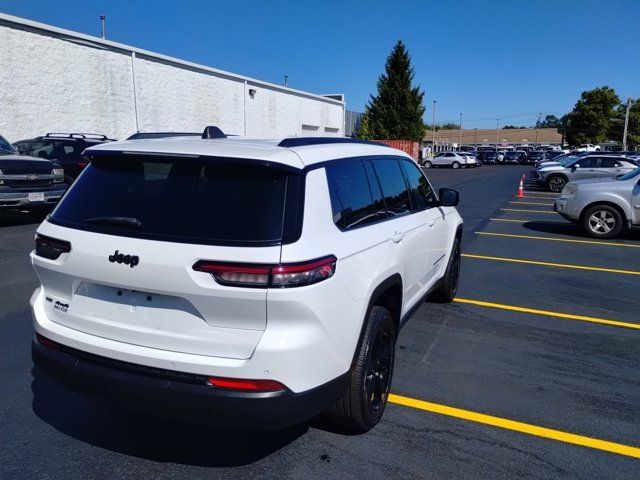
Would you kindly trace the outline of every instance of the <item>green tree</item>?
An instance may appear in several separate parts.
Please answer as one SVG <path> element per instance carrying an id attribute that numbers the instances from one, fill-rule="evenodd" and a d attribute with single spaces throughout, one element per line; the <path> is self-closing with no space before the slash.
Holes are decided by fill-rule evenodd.
<path id="1" fill-rule="evenodd" d="M 373 138 L 382 139 L 402 139 L 418 141 L 422 141 L 426 129 L 423 119 L 425 108 L 423 104 L 424 92 L 417 87 L 412 86 L 414 75 L 410 57 L 404 43 L 399 40 L 386 60 L 385 71 L 378 79 L 376 96 L 372 96 L 367 107 L 369 114 L 369 121 Z"/>
<path id="2" fill-rule="evenodd" d="M 546 115 L 544 120 L 536 122 L 536 128 L 558 128 L 561 126 L 561 122 L 559 118 L 554 115 Z"/>
<path id="3" fill-rule="evenodd" d="M 628 149 L 636 149 L 640 144 L 640 99 L 633 100 L 632 98 L 629 115 L 627 142 Z M 625 101 L 617 107 L 615 115 L 610 124 L 609 131 L 609 139 L 623 142 L 624 122 L 627 106 Z"/>
<path id="4" fill-rule="evenodd" d="M 373 133 L 371 129 L 370 115 L 368 109 L 366 109 L 360 120 L 359 127 L 357 133 L 357 138 L 368 140 L 373 139 Z"/>
<path id="5" fill-rule="evenodd" d="M 575 105 L 567 118 L 566 131 L 566 139 L 570 145 L 578 145 L 584 143 L 600 143 L 606 141 L 611 133 L 612 129 L 616 127 L 616 109 L 620 103 L 620 99 L 612 88 L 605 86 L 593 90 L 582 92 L 581 97 Z"/>

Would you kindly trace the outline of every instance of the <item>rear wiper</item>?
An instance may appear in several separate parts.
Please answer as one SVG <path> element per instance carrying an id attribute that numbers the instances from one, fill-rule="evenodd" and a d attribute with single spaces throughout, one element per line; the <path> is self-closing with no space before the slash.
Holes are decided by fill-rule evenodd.
<path id="1" fill-rule="evenodd" d="M 85 220 L 85 223 L 92 224 L 114 225 L 127 227 L 132 228 L 139 228 L 142 226 L 142 222 L 136 218 L 130 217 L 105 216 L 107 217 L 96 217 L 90 218 Z"/>

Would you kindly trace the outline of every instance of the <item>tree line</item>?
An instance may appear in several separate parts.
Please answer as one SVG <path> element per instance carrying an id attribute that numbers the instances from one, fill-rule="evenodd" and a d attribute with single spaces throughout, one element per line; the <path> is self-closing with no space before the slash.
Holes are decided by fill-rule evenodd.
<path id="1" fill-rule="evenodd" d="M 426 108 L 423 104 L 424 92 L 417 86 L 413 85 L 414 71 L 411 65 L 411 59 L 404 43 L 400 40 L 396 44 L 386 60 L 384 73 L 378 78 L 376 95 L 371 95 L 360 123 L 358 137 L 365 139 L 399 139 L 421 141 L 429 128 L 423 120 Z M 554 115 L 548 115 L 536 122 L 535 128 L 555 128 L 563 135 L 565 142 L 572 146 L 588 143 L 595 144 L 602 143 L 609 140 L 622 142 L 626 105 L 611 87 L 605 86 L 582 92 L 572 111 L 559 118 Z M 631 103 L 627 137 L 630 148 L 640 148 L 640 99 L 634 99 Z M 446 129 L 458 129 L 460 125 L 453 123 L 435 124 L 435 130 Z M 525 128 L 507 124 L 503 129 Z"/>

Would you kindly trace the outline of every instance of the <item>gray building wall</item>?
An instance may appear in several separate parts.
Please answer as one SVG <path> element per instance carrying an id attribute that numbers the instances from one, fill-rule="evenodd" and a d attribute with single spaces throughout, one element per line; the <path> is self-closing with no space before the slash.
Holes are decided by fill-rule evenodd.
<path id="1" fill-rule="evenodd" d="M 102 133 L 114 138 L 122 139 L 137 131 L 200 131 L 207 125 L 217 125 L 228 134 L 277 137 L 303 135 L 302 125 L 317 127 L 316 134 L 344 135 L 344 102 L 280 86 L 105 40 L 0 13 L 0 134 L 13 141 L 50 132 L 81 132 Z"/>

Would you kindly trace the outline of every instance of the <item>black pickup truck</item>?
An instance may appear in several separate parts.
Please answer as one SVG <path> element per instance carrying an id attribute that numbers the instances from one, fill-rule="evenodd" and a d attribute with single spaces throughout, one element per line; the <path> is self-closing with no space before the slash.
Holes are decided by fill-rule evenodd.
<path id="1" fill-rule="evenodd" d="M 17 209 L 26 210 L 34 216 L 39 217 L 47 213 L 60 199 L 69 186 L 64 181 L 64 172 L 61 166 L 46 159 L 19 155 L 10 143 L 0 136 L 0 210 L 9 209 Z"/>

